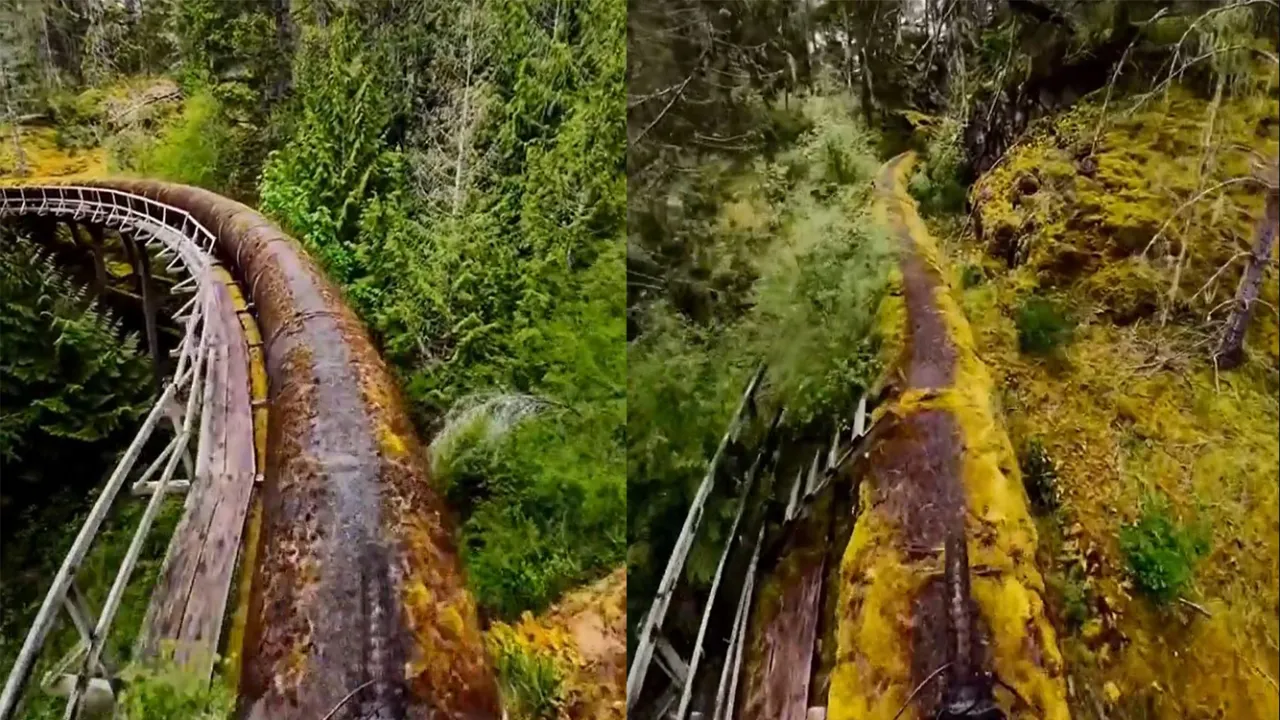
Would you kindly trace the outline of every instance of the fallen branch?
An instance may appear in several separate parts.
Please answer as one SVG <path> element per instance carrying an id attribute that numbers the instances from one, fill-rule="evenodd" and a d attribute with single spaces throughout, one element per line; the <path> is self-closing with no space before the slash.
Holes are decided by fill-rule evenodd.
<path id="1" fill-rule="evenodd" d="M 1250 255 L 1250 251 L 1238 251 L 1212 275 L 1200 289 L 1188 299 L 1188 302 L 1192 302 L 1203 293 L 1205 293 L 1212 284 L 1230 267 L 1240 258 Z M 1207 300 L 1210 295 L 1206 295 Z"/>
<path id="2" fill-rule="evenodd" d="M 1106 120 L 1106 113 L 1113 91 L 1115 83 L 1132 50 L 1142 35 L 1140 30 L 1135 35 L 1122 54 L 1113 71 L 1109 81 L 1098 121 L 1090 148 L 1090 155 L 1094 154 L 1102 130 Z M 1168 8 L 1162 8 L 1152 17 L 1140 25 L 1140 29 L 1158 20 L 1166 14 Z"/>
<path id="3" fill-rule="evenodd" d="M 1179 597 L 1178 601 L 1185 606 L 1190 608 L 1198 612 L 1207 618 L 1211 618 L 1213 616 L 1206 608 L 1183 597 Z"/>
<path id="4" fill-rule="evenodd" d="M 1251 176 L 1244 176 L 1229 179 L 1214 185 L 1201 191 L 1178 207 L 1159 229 L 1148 244 L 1144 248 L 1139 257 L 1145 258 L 1147 254 L 1154 245 L 1163 235 L 1168 226 L 1175 219 L 1186 209 L 1210 193 L 1227 186 L 1243 182 L 1258 182 L 1258 178 Z"/>

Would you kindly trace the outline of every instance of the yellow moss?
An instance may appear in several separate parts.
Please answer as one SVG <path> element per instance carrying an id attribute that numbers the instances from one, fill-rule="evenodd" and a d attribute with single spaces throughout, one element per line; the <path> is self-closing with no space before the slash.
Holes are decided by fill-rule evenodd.
<path id="1" fill-rule="evenodd" d="M 237 593 L 226 644 L 228 660 L 223 674 L 230 686 L 237 687 L 242 666 L 243 647 L 252 593 L 252 579 L 256 569 L 262 522 L 262 499 L 260 490 L 255 488 L 251 500 L 240 552 L 236 583 Z M 266 465 L 266 442 L 268 426 L 267 385 L 265 365 L 257 323 L 249 312 L 243 311 L 237 314 L 249 345 L 248 355 L 251 401 L 256 405 L 252 412 L 255 465 L 258 474 L 264 473 Z M 244 310 L 243 297 L 238 286 L 224 270 L 218 277 L 231 289 L 234 298 L 239 297 L 241 302 L 237 307 Z"/>
<path id="2" fill-rule="evenodd" d="M 1165 295 L 1174 278 L 1174 258 L 1187 246 L 1175 307 L 1182 307 L 1234 253 L 1238 238 L 1250 238 L 1262 208 L 1262 193 L 1246 184 L 1232 184 L 1212 192 L 1172 217 L 1183 202 L 1221 181 L 1250 175 L 1253 153 L 1274 158 L 1280 145 L 1275 124 L 1267 125 L 1275 106 L 1250 97 L 1226 101 L 1215 115 L 1215 151 L 1207 157 L 1202 137 L 1209 112 L 1208 103 L 1175 87 L 1167 101 L 1153 101 L 1134 113 L 1111 113 L 1089 160 L 1099 108 L 1086 103 L 1052 122 L 1055 132 L 1037 134 L 1011 151 L 1002 163 L 975 183 L 971 196 L 983 241 L 998 254 L 1027 262 L 1045 284 L 1066 286 L 1087 279 L 1093 291 L 1117 290 L 1101 297 L 1103 309 L 1114 312 L 1121 304 L 1124 323 L 1154 312 L 1153 294 Z M 1093 273 L 1121 273 L 1109 264 L 1142 252 L 1160 231 L 1162 240 L 1150 249 L 1151 267 L 1133 268 L 1140 275 L 1112 278 L 1129 286 L 1129 296 Z M 1213 285 L 1207 296 L 1197 297 L 1192 308 L 1204 312 L 1231 295 L 1234 281 Z M 1205 160 L 1209 172 L 1202 178 L 1201 165 Z M 1025 186 L 1020 181 L 1029 176 L 1036 181 Z"/>
<path id="3" fill-rule="evenodd" d="M 20 144 L 26 168 L 26 174 L 18 174 L 17 158 L 12 141 L 12 128 L 3 125 L 0 129 L 0 185 L 33 184 L 54 179 L 67 180 L 101 177 L 107 175 L 107 155 L 105 149 L 99 148 L 77 150 L 59 148 L 56 141 L 57 129 L 42 127 L 20 127 L 19 132 Z"/>
<path id="4" fill-rule="evenodd" d="M 1057 464 L 1063 538 L 1042 569 L 1059 588 L 1069 568 L 1084 573 L 1091 615 L 1080 631 L 1063 635 L 1061 643 L 1080 709 L 1103 709 L 1111 719 L 1275 718 L 1280 667 L 1280 571 L 1274 561 L 1280 554 L 1280 451 L 1275 340 L 1280 324 L 1272 311 L 1255 313 L 1248 341 L 1256 355 L 1240 370 L 1215 375 L 1207 347 L 1191 347 L 1176 323 L 1162 329 L 1147 321 L 1117 328 L 1115 313 L 1083 320 L 1061 366 L 1051 367 L 1020 355 L 1011 317 L 1021 297 L 1046 279 L 1044 258 L 1033 249 L 1060 242 L 1091 252 L 1095 270 L 1063 284 L 1066 300 L 1082 311 L 1099 305 L 1109 310 L 1156 290 L 1163 296 L 1171 279 L 1160 247 L 1152 257 L 1156 279 L 1123 255 L 1129 244 L 1144 245 L 1184 198 L 1195 192 L 1204 103 L 1175 94 L 1175 103 L 1114 122 L 1099 144 L 1097 181 L 1043 182 L 1041 192 L 1061 193 L 1063 204 L 1024 237 L 1033 250 L 1027 268 L 991 275 L 987 283 L 963 292 L 963 306 L 984 359 L 999 380 L 1011 434 L 1018 443 L 1037 436 Z M 1116 537 L 1119 526 L 1134 519 L 1145 494 L 1166 494 L 1176 514 L 1212 529 L 1212 554 L 1200 563 L 1188 597 L 1210 611 L 1210 618 L 1186 607 L 1158 610 L 1132 592 Z M 1232 188 L 1223 199 L 1189 209 L 1190 224 L 1172 223 L 1170 237 L 1189 242 L 1190 259 L 1180 291 L 1183 298 L 1198 290 L 1233 250 L 1237 237 L 1251 238 L 1261 202 L 1254 191 Z M 1231 105 L 1220 112 L 1225 134 L 1266 155 L 1276 152 L 1274 127 L 1265 137 L 1254 132 L 1261 110 Z M 1013 212 L 1012 202 L 996 201 L 999 186 L 1011 187 L 1017 174 L 1001 169 L 978 181 L 973 198 L 1001 213 Z M 1066 159 L 1068 147 L 1030 144 L 1011 153 L 1011 166 L 1026 168 L 1053 156 Z M 1224 149 L 1220 175 L 1245 174 L 1244 153 Z M 1214 305 L 1234 293 L 1237 268 L 1217 288 Z M 1278 295 L 1273 266 L 1262 289 L 1266 298 Z M 993 580 L 975 579 L 975 595 L 992 593 Z"/>
<path id="5" fill-rule="evenodd" d="M 933 297 L 956 352 L 955 376 L 951 387 L 927 390 L 911 389 L 901 394 L 885 411 L 904 416 L 926 409 L 947 410 L 958 422 L 963 442 L 963 482 L 968 515 L 971 566 L 984 571 L 974 582 L 974 597 L 981 620 L 992 632 L 992 654 L 995 673 L 1041 710 L 1040 718 L 1068 718 L 1062 659 L 1041 598 L 1045 585 L 1034 563 L 1038 535 L 1029 514 L 1012 446 L 993 409 L 994 385 L 977 353 L 972 332 L 950 288 L 941 283 Z M 828 715 L 834 720 L 893 717 L 911 691 L 910 652 L 912 602 L 923 583 L 938 570 L 937 561 L 908 563 L 894 548 L 899 530 L 870 501 L 873 490 L 868 483 L 862 487 L 861 515 L 843 559 L 837 666 L 833 673 Z M 883 221 L 889 219 L 891 203 L 913 239 L 917 252 L 945 278 L 950 274 L 904 188 L 912 158 L 895 162 L 889 192 L 879 192 L 874 215 Z M 904 331 L 885 327 L 885 335 L 900 345 L 890 353 L 901 355 Z M 905 313 L 889 311 L 881 319 L 905 323 Z M 998 694 L 1007 712 L 1013 713 L 1014 698 Z"/>
<path id="6" fill-rule="evenodd" d="M 379 444 L 384 454 L 393 458 L 398 458 L 408 456 L 408 450 L 405 442 L 386 422 L 379 425 Z"/>

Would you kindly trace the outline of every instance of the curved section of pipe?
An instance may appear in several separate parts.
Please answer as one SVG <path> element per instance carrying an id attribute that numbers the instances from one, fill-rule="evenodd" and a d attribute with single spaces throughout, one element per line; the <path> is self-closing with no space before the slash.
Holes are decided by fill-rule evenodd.
<path id="1" fill-rule="evenodd" d="M 502 715 L 495 679 L 486 657 L 473 599 L 466 590 L 447 510 L 431 484 L 416 437 L 388 371 L 357 318 L 343 301 L 339 292 L 293 240 L 251 208 L 203 189 L 149 180 L 108 179 L 91 184 L 137 194 L 183 210 L 214 234 L 217 250 L 250 294 L 263 335 L 271 402 L 261 538 L 244 643 L 240 692 L 247 718 L 320 718 L 341 704 L 334 718 L 496 718 Z"/>

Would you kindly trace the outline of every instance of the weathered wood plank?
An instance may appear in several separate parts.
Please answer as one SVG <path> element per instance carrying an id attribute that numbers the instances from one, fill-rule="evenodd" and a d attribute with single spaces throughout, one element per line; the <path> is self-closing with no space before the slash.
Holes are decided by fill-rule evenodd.
<path id="1" fill-rule="evenodd" d="M 212 478 L 207 493 L 217 497 L 217 504 L 207 531 L 178 637 L 180 652 L 176 659 L 204 674 L 212 671 L 211 662 L 218 645 L 254 481 L 253 436 L 249 395 L 248 355 L 239 320 L 233 312 L 221 315 L 228 341 L 225 346 L 225 405 L 227 411 L 221 437 L 221 448 L 224 472 Z M 234 312 L 236 304 L 232 293 L 223 285 L 225 305 Z"/>
<path id="2" fill-rule="evenodd" d="M 206 406 L 197 453 L 197 476 L 172 543 L 144 628 L 143 651 L 151 655 L 172 646 L 175 661 L 200 674 L 211 674 L 256 471 L 250 390 L 248 351 L 233 294 L 222 282 L 214 282 L 208 320 L 215 342 L 211 351 Z M 218 280 L 227 279 L 221 271 Z"/>

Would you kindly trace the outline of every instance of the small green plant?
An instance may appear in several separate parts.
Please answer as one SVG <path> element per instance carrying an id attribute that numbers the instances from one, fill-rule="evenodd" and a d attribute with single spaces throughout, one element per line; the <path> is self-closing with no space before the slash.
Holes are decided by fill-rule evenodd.
<path id="1" fill-rule="evenodd" d="M 1205 533 L 1199 528 L 1185 527 L 1174 517 L 1166 499 L 1159 497 L 1151 497 L 1144 501 L 1138 522 L 1124 525 L 1120 530 L 1119 541 L 1129 572 L 1136 586 L 1161 606 L 1177 598 L 1192 580 L 1196 562 L 1209 551 L 1209 543 Z"/>
<path id="2" fill-rule="evenodd" d="M 552 656 L 535 650 L 515 641 L 508 641 L 499 643 L 496 649 L 496 669 L 506 706 L 513 720 L 555 720 L 565 695 L 564 679 Z"/>
<path id="3" fill-rule="evenodd" d="M 184 718 L 190 720 L 227 720 L 232 717 L 236 702 L 234 691 L 216 677 L 212 682 L 170 664 L 165 664 L 151 669 L 132 667 L 126 671 L 124 677 L 124 689 L 120 697 L 120 716 L 129 720 L 168 720 L 172 718 Z"/>
<path id="4" fill-rule="evenodd" d="M 1071 340 L 1075 326 L 1067 312 L 1051 299 L 1040 296 L 1031 296 L 1019 307 L 1016 318 L 1020 350 L 1025 353 L 1040 355 L 1053 355 Z"/>
<path id="5" fill-rule="evenodd" d="M 985 273 L 981 265 L 974 263 L 964 265 L 961 274 L 961 280 L 963 289 L 968 289 L 982 284 L 985 280 Z"/>
<path id="6" fill-rule="evenodd" d="M 1035 511 L 1042 514 L 1057 510 L 1060 500 L 1057 484 L 1057 465 L 1047 453 L 1040 438 L 1036 437 L 1029 440 L 1020 457 L 1020 466 L 1024 486 Z"/>
<path id="7" fill-rule="evenodd" d="M 1085 581 L 1084 572 L 1077 566 L 1072 566 L 1060 583 L 1063 605 L 1063 618 L 1070 628 L 1077 629 L 1081 627 L 1089 620 L 1091 613 L 1091 599 L 1089 589 Z"/>

